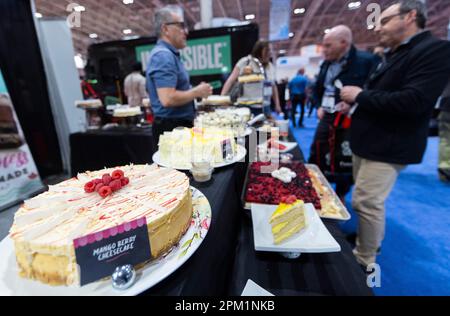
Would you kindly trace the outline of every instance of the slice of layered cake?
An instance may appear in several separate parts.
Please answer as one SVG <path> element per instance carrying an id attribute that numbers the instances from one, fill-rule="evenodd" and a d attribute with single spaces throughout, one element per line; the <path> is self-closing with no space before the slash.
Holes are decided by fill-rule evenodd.
<path id="1" fill-rule="evenodd" d="M 272 233 L 274 237 L 274 243 L 279 244 L 293 235 L 297 233 L 306 226 L 306 221 L 304 207 L 304 202 L 301 200 L 297 200 L 296 196 L 288 196 L 290 197 L 284 198 L 270 218 L 270 223 L 272 227 Z"/>
<path id="2" fill-rule="evenodd" d="M 160 136 L 159 143 L 159 149 L 161 161 L 164 165 L 182 169 L 184 168 L 191 169 L 191 162 L 209 160 L 214 164 L 219 164 L 225 161 L 223 153 L 223 146 L 222 142 L 229 140 L 231 152 L 234 156 L 237 151 L 233 130 L 209 127 L 207 128 L 195 128 L 189 129 L 187 128 L 175 129 L 171 132 L 166 132 Z"/>

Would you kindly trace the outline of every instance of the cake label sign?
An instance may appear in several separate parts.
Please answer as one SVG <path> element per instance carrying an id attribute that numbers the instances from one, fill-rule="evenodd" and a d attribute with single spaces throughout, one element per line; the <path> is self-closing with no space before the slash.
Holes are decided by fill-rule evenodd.
<path id="1" fill-rule="evenodd" d="M 221 142 L 222 147 L 222 151 L 223 159 L 227 161 L 230 160 L 232 160 L 233 155 L 232 144 L 231 146 L 231 141 L 230 139 L 226 139 Z"/>
<path id="2" fill-rule="evenodd" d="M 145 217 L 99 232 L 88 235 L 74 240 L 74 244 L 77 264 L 80 270 L 80 287 L 112 275 L 116 268 L 120 266 L 129 264 L 135 266 L 151 259 L 151 251 L 147 227 L 146 218 Z"/>

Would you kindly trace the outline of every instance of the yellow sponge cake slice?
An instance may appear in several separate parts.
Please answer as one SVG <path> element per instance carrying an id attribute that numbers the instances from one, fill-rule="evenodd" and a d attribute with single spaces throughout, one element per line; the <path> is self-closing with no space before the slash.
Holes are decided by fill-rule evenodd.
<path id="1" fill-rule="evenodd" d="M 306 223 L 304 209 L 304 202 L 300 200 L 297 200 L 291 204 L 283 203 L 280 204 L 272 215 L 270 219 L 270 223 L 272 227 L 272 233 L 274 237 L 274 243 L 278 244 L 290 237 L 299 231 L 306 226 Z"/>

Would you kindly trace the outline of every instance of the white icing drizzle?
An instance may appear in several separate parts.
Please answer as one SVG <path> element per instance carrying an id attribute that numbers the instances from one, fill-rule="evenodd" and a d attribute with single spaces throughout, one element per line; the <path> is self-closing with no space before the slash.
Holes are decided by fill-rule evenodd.
<path id="1" fill-rule="evenodd" d="M 291 170 L 291 169 L 284 167 L 274 171 L 271 173 L 272 177 L 276 178 L 285 183 L 289 183 L 296 177 L 296 173 Z"/>
<path id="2" fill-rule="evenodd" d="M 189 179 L 183 174 L 171 169 L 160 168 L 155 165 L 145 165 L 137 166 L 131 165 L 120 168 L 130 180 L 130 184 L 103 200 L 97 193 L 88 194 L 84 192 L 84 184 L 97 178 L 101 178 L 103 174 L 113 172 L 116 168 L 78 174 L 78 180 L 74 178 L 50 187 L 48 191 L 32 199 L 26 201 L 24 206 L 17 212 L 14 224 L 10 232 L 12 238 L 17 238 L 37 244 L 59 246 L 70 245 L 75 238 L 108 228 L 145 215 L 148 221 L 158 218 L 174 207 L 174 202 L 181 199 L 184 193 L 189 187 Z"/>

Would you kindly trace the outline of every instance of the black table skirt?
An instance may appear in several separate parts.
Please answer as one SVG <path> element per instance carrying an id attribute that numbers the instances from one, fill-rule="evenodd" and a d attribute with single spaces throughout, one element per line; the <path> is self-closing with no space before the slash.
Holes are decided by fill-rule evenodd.
<path id="1" fill-rule="evenodd" d="M 191 185 L 203 192 L 209 200 L 212 210 L 212 218 L 210 230 L 199 248 L 185 264 L 160 283 L 146 291 L 143 295 L 207 296 L 214 295 L 240 295 L 249 278 L 276 295 L 372 295 L 371 290 L 365 286 L 365 275 L 356 262 L 350 248 L 336 222 L 324 221 L 327 228 L 341 246 L 341 252 L 326 254 L 304 254 L 297 260 L 288 260 L 275 253 L 258 253 L 254 249 L 252 225 L 248 211 L 243 210 L 241 198 L 248 161 L 215 170 L 212 181 L 205 183 L 196 183 L 191 177 Z M 98 132 L 96 133 L 82 133 L 71 135 L 72 155 L 72 167 L 74 173 L 130 163 L 150 163 L 152 154 L 151 132 L 117 133 Z M 298 146 L 293 152 L 295 160 L 303 161 L 303 154 Z M 295 141 L 291 134 L 289 139 Z"/>
<path id="2" fill-rule="evenodd" d="M 71 170 L 72 176 L 76 176 L 76 174 L 90 170 L 98 170 L 107 167 L 112 167 L 130 164 L 139 164 L 152 163 L 153 143 L 151 129 L 144 130 L 124 130 L 96 131 L 81 133 L 75 133 L 70 136 L 71 158 Z"/>
<path id="3" fill-rule="evenodd" d="M 337 253 L 317 254 L 302 254 L 300 258 L 294 260 L 284 258 L 280 254 L 267 252 L 258 252 L 254 250 L 253 230 L 250 212 L 241 208 L 239 219 L 239 234 L 229 290 L 228 295 L 240 295 L 249 279 L 253 281 L 275 295 L 373 295 L 372 291 L 366 286 L 366 277 L 353 256 L 351 247 L 346 240 L 336 221 L 324 220 L 325 225 L 332 235 L 341 246 L 341 252 Z M 291 153 L 296 161 L 304 161 L 304 156 L 298 146 Z M 291 132 L 288 141 L 296 141 Z M 241 178 L 242 174 L 237 177 Z"/>
<path id="4" fill-rule="evenodd" d="M 349 245 L 337 224 L 332 221 L 325 221 L 325 225 L 332 235 L 341 246 L 341 252 L 337 253 L 315 254 L 303 254 L 297 259 L 286 259 L 277 253 L 265 252 L 255 252 L 254 245 L 252 223 L 249 213 L 242 212 L 240 216 L 240 227 L 238 245 L 230 284 L 229 295 L 241 295 L 248 278 L 275 295 L 372 295 L 372 291 L 366 286 L 366 277 L 362 270 L 356 262 Z"/>
<path id="5" fill-rule="evenodd" d="M 201 191 L 208 199 L 212 209 L 212 216 L 211 225 L 207 235 L 201 245 L 189 260 L 180 268 L 164 281 L 147 291 L 143 295 L 184 295 L 193 296 L 226 295 L 234 259 L 239 227 L 238 225 L 240 212 L 239 200 L 235 185 L 235 170 L 233 166 L 217 170 L 213 175 L 213 179 L 207 183 L 196 183 L 191 177 L 191 185 Z"/>

